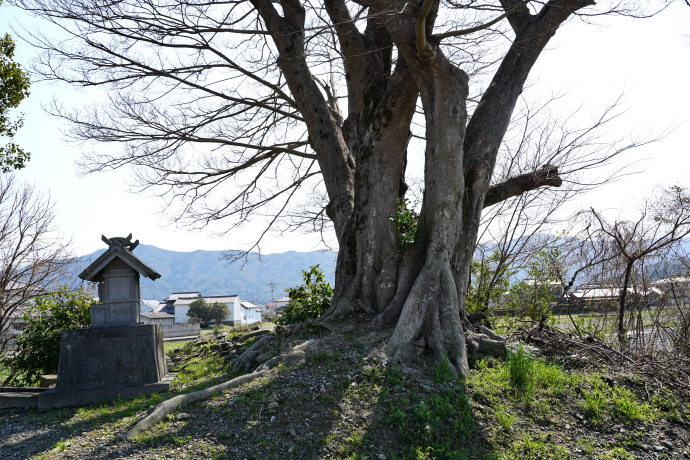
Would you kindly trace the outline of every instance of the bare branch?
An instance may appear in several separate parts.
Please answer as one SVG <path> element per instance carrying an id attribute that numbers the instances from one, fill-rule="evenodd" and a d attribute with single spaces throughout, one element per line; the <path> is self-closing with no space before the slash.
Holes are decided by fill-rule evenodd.
<path id="1" fill-rule="evenodd" d="M 512 177 L 503 182 L 491 186 L 488 191 L 484 203 L 484 207 L 488 207 L 507 199 L 544 186 L 560 187 L 562 184 L 562 180 L 558 174 L 558 167 L 551 165 L 545 165 L 532 172 Z"/>

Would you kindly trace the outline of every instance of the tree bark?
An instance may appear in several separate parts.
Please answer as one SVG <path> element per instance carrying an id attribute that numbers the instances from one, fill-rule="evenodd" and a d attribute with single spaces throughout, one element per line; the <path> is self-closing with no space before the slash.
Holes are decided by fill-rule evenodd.
<path id="1" fill-rule="evenodd" d="M 352 113 L 345 122 L 346 138 L 354 138 L 350 143 L 356 161 L 355 178 L 355 207 L 347 226 L 339 252 L 336 268 L 336 285 L 334 307 L 330 310 L 329 315 L 346 313 L 360 308 L 372 312 L 382 309 L 389 303 L 395 293 L 400 259 L 397 228 L 392 221 L 399 199 L 405 191 L 404 176 L 410 125 L 417 97 L 416 87 L 410 76 L 409 69 L 403 64 L 399 63 L 388 81 L 380 99 L 369 101 L 375 109 L 368 117 Z"/>

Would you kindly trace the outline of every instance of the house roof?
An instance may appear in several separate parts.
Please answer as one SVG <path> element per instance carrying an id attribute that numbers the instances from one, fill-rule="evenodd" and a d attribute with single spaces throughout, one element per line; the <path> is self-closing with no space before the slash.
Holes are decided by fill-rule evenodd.
<path id="1" fill-rule="evenodd" d="M 204 299 L 203 297 L 178 297 L 177 299 L 169 301 L 168 302 L 169 305 L 182 306 L 189 305 L 193 302 L 197 300 Z"/>
<path id="2" fill-rule="evenodd" d="M 561 282 L 559 281 L 550 281 L 534 279 L 525 279 L 523 282 L 528 285 L 535 285 L 535 284 L 547 286 L 562 286 Z"/>
<path id="3" fill-rule="evenodd" d="M 209 303 L 221 302 L 222 303 L 232 303 L 239 297 L 236 295 L 208 296 L 202 296 L 200 292 L 195 291 L 191 292 L 186 292 L 174 293 L 164 300 L 165 305 L 172 306 L 186 306 L 197 300 L 202 299 Z M 159 306 L 155 311 L 159 311 L 163 308 Z"/>
<path id="4" fill-rule="evenodd" d="M 146 312 L 147 313 L 156 309 L 160 304 L 160 302 L 156 300 L 147 300 L 141 299 L 140 302 L 140 307 L 142 312 Z"/>
<path id="5" fill-rule="evenodd" d="M 140 316 L 143 316 L 151 319 L 170 318 L 176 318 L 172 315 L 164 312 L 150 312 L 148 313 L 141 313 Z"/>
<path id="6" fill-rule="evenodd" d="M 593 287 L 591 288 L 582 288 L 570 293 L 573 297 L 580 299 L 611 299 L 620 297 L 622 289 L 618 287 Z M 661 295 L 662 293 L 659 289 L 655 288 L 647 289 L 648 290 L 642 289 L 637 289 L 637 292 L 643 295 Z M 631 294 L 636 291 L 630 286 L 626 291 Z"/>
<path id="7" fill-rule="evenodd" d="M 4 287 L 4 291 L 7 292 L 12 291 L 16 291 L 24 289 L 28 286 L 28 284 L 21 281 L 13 280 L 9 280 Z"/>
<path id="8" fill-rule="evenodd" d="M 113 244 L 100 256 L 83 271 L 79 274 L 79 278 L 89 281 L 99 282 L 103 280 L 102 272 L 113 260 L 118 259 L 122 261 L 141 275 L 154 280 L 162 276 L 137 257 L 130 251 L 118 244 Z"/>
<path id="9" fill-rule="evenodd" d="M 154 309 L 152 313 L 168 313 L 172 314 L 175 313 L 175 308 L 169 303 L 163 303 L 159 305 L 158 305 L 155 310 Z"/>
<path id="10" fill-rule="evenodd" d="M 176 300 L 179 298 L 198 298 L 202 297 L 201 293 L 197 291 L 192 291 L 188 292 L 178 292 L 170 293 L 172 294 L 165 299 L 166 300 Z"/>
<path id="11" fill-rule="evenodd" d="M 276 302 L 289 302 L 291 300 L 289 296 L 285 296 L 276 300 Z"/>
<path id="12" fill-rule="evenodd" d="M 246 301 L 241 301 L 241 305 L 246 309 L 255 309 L 258 307 L 256 306 L 250 302 Z"/>
<path id="13" fill-rule="evenodd" d="M 650 284 L 654 285 L 662 285 L 678 283 L 686 283 L 690 282 L 690 277 L 683 277 L 680 276 L 676 277 L 672 277 L 662 278 L 655 281 Z"/>
<path id="14" fill-rule="evenodd" d="M 206 302 L 212 303 L 216 302 L 229 303 L 234 302 L 238 297 L 238 295 L 222 295 L 220 296 L 204 296 L 204 299 L 208 301 Z"/>

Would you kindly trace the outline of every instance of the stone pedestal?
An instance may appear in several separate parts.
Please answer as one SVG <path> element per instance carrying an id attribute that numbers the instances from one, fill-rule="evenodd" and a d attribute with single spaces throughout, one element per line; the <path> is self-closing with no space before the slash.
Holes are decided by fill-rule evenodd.
<path id="1" fill-rule="evenodd" d="M 164 391 L 169 388 L 171 379 L 167 375 L 161 326 L 157 324 L 143 325 L 115 326 L 68 330 L 61 333 L 60 355 L 56 387 L 39 395 L 39 408 L 83 405 L 119 397 L 131 397 L 139 394 Z"/>

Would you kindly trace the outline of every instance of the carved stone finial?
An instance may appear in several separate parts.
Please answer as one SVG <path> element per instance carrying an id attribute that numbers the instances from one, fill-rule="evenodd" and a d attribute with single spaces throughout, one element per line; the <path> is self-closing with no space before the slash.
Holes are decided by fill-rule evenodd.
<path id="1" fill-rule="evenodd" d="M 139 240 L 132 242 L 132 232 L 126 237 L 116 237 L 108 238 L 102 235 L 102 240 L 110 247 L 113 245 L 118 245 L 130 251 L 130 252 L 134 250 L 139 244 Z"/>

